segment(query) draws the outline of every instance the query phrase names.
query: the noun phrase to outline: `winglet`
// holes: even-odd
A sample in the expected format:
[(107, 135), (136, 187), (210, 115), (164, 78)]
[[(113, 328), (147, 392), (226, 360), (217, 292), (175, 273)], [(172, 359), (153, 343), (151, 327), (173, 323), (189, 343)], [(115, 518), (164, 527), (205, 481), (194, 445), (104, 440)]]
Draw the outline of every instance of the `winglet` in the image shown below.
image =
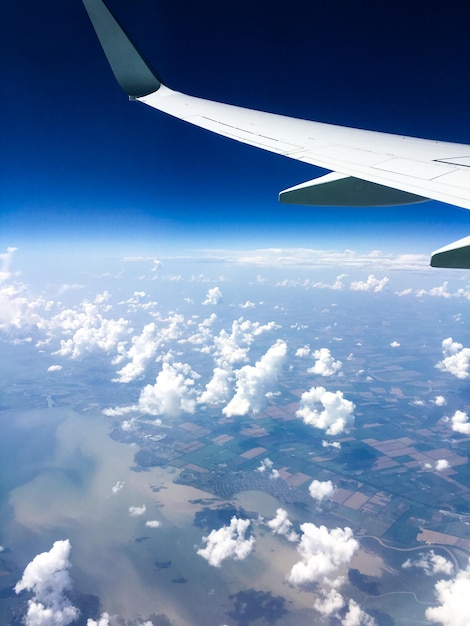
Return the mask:
[(162, 83), (156, 74), (150, 67), (136, 47), (114, 17), (106, 5), (102, 0), (83, 0), (84, 5), (117, 81), (124, 91), (132, 98), (136, 98), (148, 95), (158, 90)]
[(470, 237), (466, 237), (441, 248), (432, 254), (431, 263), (432, 267), (464, 269), (470, 269)]

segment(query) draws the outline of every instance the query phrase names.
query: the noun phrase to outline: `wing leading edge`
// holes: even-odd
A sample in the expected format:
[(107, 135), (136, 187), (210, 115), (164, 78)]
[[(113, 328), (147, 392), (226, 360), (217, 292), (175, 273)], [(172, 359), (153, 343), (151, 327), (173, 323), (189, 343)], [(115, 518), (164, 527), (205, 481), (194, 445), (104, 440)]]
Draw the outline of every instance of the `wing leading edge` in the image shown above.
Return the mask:
[[(345, 206), (378, 206), (408, 204), (433, 199), (470, 210), (470, 146), (401, 136), (332, 125), (263, 112), (195, 97), (169, 89), (160, 79), (119, 24), (103, 0), (82, 0), (117, 81), (130, 98), (197, 126), (232, 139), (278, 154), (330, 170), (331, 174), (306, 182), (281, 192), (279, 198), (281, 202), (293, 204)], [(433, 254), (431, 264), (436, 267), (470, 268), (470, 238), (449, 245)]]

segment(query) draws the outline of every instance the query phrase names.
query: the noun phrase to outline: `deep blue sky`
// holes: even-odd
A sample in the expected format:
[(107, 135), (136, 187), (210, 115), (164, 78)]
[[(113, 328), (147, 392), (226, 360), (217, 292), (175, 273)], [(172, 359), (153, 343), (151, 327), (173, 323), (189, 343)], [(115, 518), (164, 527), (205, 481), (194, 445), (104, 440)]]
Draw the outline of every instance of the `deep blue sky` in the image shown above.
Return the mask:
[[(41, 3), (17, 0), (2, 7), (2, 98), (0, 102), (2, 125), (0, 220), (1, 245), (20, 245), (27, 240), (119, 240), (140, 246), (144, 240), (161, 247), (240, 246), (289, 246), (371, 248), (424, 253), (470, 233), (470, 213), (435, 202), (397, 209), (321, 209), (278, 205), (278, 191), (323, 173), (318, 169), (212, 135), (135, 103), (130, 103), (114, 80), (80, 0), (49, 0)], [(240, 0), (185, 2), (162, 0), (108, 0), (110, 5), (168, 85), (194, 95), (310, 119), (470, 144), (470, 78), (466, 70), (470, 49), (468, 34), (470, 7), (460, 3), (441, 3), (436, 11), (425, 5), (406, 7), (400, 3), (294, 0), (287, 2)]]

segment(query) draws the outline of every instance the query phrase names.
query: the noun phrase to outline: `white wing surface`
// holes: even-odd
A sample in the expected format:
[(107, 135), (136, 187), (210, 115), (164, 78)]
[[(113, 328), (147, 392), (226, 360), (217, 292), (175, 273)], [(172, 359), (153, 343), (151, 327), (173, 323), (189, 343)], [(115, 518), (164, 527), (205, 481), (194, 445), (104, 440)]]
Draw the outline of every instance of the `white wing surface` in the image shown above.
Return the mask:
[[(124, 32), (102, 0), (83, 0), (112, 69), (119, 83), (131, 98), (187, 122), (223, 136), (294, 159), (330, 170), (332, 173), (280, 192), (280, 201), (293, 204), (348, 206), (377, 206), (407, 204), (432, 199), (470, 210), (470, 145), (435, 141), (338, 126), (283, 116), (202, 99), (171, 90), (163, 84)], [(455, 267), (470, 268), (470, 237), (437, 251), (432, 257), (431, 264), (440, 267)]]

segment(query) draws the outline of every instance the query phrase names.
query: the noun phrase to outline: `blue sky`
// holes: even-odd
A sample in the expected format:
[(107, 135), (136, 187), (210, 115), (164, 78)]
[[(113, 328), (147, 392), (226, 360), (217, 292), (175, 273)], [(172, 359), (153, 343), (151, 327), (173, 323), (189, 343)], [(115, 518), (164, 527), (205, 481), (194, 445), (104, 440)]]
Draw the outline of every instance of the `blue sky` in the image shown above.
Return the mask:
[[(19, 0), (4, 7), (1, 34), (4, 53), (1, 60), (5, 94), (0, 103), (2, 120), (2, 190), (0, 198), (0, 241), (4, 246), (35, 242), (118, 242), (132, 252), (149, 243), (159, 248), (306, 246), (314, 248), (380, 248), (389, 251), (426, 252), (470, 233), (470, 215), (464, 210), (433, 202), (404, 208), (374, 209), (333, 209), (279, 206), (278, 191), (321, 174), (321, 170), (221, 138), (127, 100), (110, 72), (80, 0), (37, 3)], [(442, 7), (437, 11), (372, 3), (294, 1), (277, 5), (266, 1), (184, 3), (109, 0), (109, 4), (170, 87), (195, 95), (299, 117), (430, 138), (470, 143), (470, 84), (461, 67), (468, 54), (468, 8)]]

